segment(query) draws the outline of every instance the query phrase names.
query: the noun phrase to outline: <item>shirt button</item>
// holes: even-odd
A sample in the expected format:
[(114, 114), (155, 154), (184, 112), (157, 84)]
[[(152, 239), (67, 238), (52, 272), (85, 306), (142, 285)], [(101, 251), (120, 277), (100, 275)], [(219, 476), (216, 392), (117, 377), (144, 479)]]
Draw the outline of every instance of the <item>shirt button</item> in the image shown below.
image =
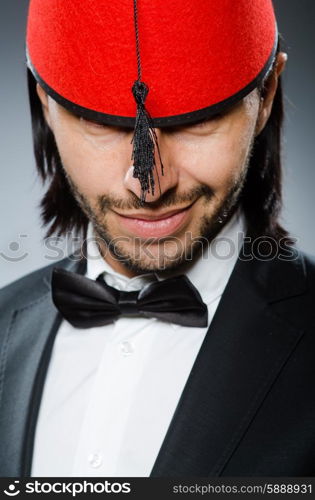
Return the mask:
[(127, 356), (133, 353), (134, 351), (134, 350), (130, 342), (126, 341), (122, 341), (120, 344), (120, 349), (124, 356)]
[(98, 468), (102, 465), (103, 461), (102, 455), (99, 453), (91, 453), (88, 457), (88, 461), (90, 465), (94, 468)]

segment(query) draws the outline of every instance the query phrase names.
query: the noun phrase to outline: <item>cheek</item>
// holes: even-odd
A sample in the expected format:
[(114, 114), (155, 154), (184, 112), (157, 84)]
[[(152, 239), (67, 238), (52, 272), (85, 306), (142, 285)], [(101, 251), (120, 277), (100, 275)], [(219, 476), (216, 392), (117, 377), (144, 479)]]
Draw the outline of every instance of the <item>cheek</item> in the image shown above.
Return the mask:
[(239, 178), (240, 173), (244, 166), (250, 149), (252, 134), (251, 126), (247, 130), (240, 135), (236, 130), (232, 130), (228, 133), (217, 133), (207, 138), (189, 143), (182, 140), (174, 149), (173, 163), (176, 163), (183, 179), (193, 181), (198, 184), (203, 184), (207, 185), (217, 192), (224, 191)]
[[(119, 185), (121, 191), (122, 179), (125, 169), (125, 165), (128, 165), (128, 155), (129, 153), (128, 142), (122, 141), (114, 147), (110, 147), (105, 150), (101, 150), (83, 137), (81, 133), (63, 124), (55, 132), (55, 138), (64, 169), (81, 193), (90, 199), (94, 198), (99, 194), (103, 194), (112, 191), (117, 192)], [(129, 155), (131, 158), (131, 149)]]

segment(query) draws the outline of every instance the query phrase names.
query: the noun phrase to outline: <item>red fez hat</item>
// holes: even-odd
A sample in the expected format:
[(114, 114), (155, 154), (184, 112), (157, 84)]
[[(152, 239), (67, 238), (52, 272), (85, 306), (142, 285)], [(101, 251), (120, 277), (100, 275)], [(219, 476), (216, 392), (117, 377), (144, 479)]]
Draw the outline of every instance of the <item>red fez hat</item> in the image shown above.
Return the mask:
[[(107, 125), (134, 126), (133, 151), (134, 176), (140, 179), (143, 202), (148, 191), (155, 192), (153, 171), (156, 167), (155, 150), (159, 151), (154, 127), (181, 125), (202, 120), (222, 112), (248, 94), (261, 83), (271, 67), (275, 56), (278, 39), (272, 0), (30, 0), (27, 33), (27, 54), (29, 67), (45, 91), (61, 105), (86, 119), (100, 121)], [(162, 172), (163, 165), (159, 156)]]
[[(241, 99), (261, 83), (274, 59), (277, 42), (277, 28), (271, 0), (138, 0), (138, 31), (141, 60), (142, 78), (149, 89), (146, 105), (156, 127), (188, 123), (209, 117)], [(30, 0), (27, 35), (28, 63), (37, 80), (54, 99), (67, 108), (78, 112), (87, 118), (99, 120), (112, 125), (133, 125), (136, 114), (136, 104), (130, 88), (137, 78), (137, 60), (133, 0)]]

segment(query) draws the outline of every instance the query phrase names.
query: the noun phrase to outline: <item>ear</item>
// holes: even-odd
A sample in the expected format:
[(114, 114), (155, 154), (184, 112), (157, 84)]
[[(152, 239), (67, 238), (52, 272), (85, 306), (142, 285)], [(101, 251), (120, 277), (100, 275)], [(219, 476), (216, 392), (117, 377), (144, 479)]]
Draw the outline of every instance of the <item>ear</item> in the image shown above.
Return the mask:
[(278, 86), (278, 80), (282, 72), (284, 71), (288, 57), (286, 53), (280, 52), (277, 56), (275, 66), (271, 74), (268, 78), (265, 84), (263, 95), (261, 97), (259, 113), (256, 126), (256, 136), (259, 135), (264, 128), (270, 116), (272, 109), (274, 99)]
[(47, 94), (41, 86), (37, 83), (36, 88), (37, 94), (41, 102), (43, 113), (46, 121), (49, 127), (51, 128), (51, 121), (50, 117), (48, 96)]

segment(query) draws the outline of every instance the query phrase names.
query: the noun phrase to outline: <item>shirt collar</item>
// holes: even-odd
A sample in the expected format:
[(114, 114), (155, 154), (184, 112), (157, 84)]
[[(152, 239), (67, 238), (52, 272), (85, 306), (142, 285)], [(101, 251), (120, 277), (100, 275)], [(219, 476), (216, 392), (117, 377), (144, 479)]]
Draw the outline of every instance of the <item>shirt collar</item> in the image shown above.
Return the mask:
[[(245, 216), (239, 208), (209, 245), (204, 246), (202, 253), (197, 257), (185, 271), (186, 275), (198, 290), (204, 302), (208, 305), (222, 294), (231, 274), (238, 257), (243, 241), (246, 230)], [(101, 256), (98, 248), (91, 223), (88, 225), (87, 238), (87, 277), (94, 280), (102, 273), (107, 284), (120, 290), (131, 291), (140, 289), (146, 284), (159, 280), (165, 279), (165, 275), (161, 275), (158, 273), (149, 273), (129, 278), (115, 271)], [(169, 276), (173, 276), (179, 273), (170, 273)]]

